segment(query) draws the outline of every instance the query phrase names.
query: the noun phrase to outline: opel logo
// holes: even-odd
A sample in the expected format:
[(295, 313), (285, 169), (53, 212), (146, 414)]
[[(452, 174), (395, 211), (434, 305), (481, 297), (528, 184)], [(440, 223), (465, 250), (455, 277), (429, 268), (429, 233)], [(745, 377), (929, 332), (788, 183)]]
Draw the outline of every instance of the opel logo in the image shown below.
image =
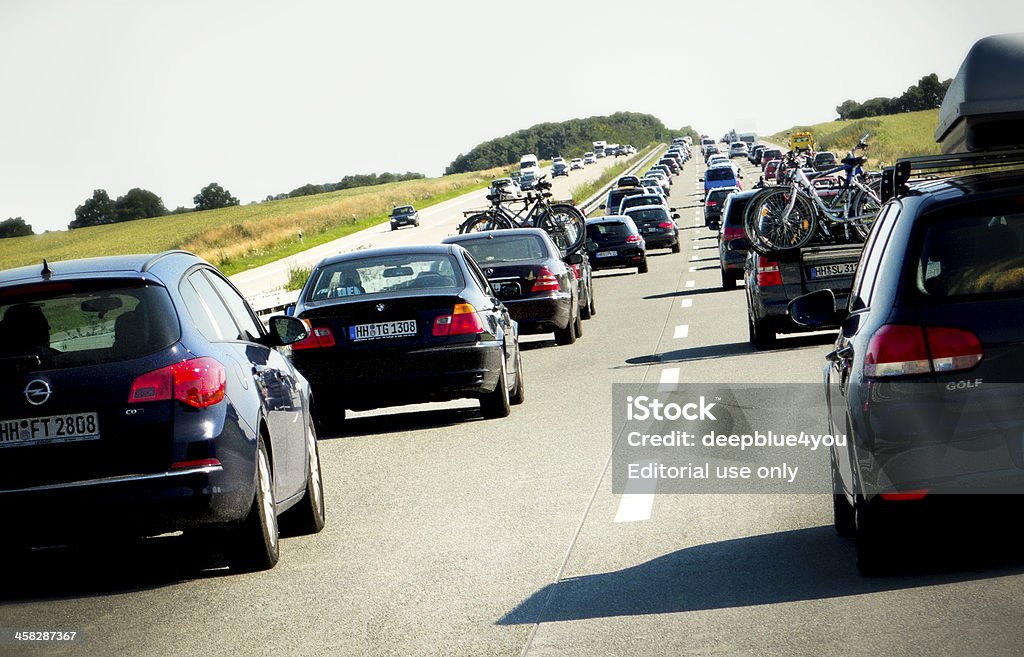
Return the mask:
[(485, 268), (484, 271), (485, 276), (490, 277), (494, 274), (494, 269), (492, 268)]
[(376, 304), (376, 309), (379, 313), (384, 311), (386, 307), (384, 303), (380, 303)]
[(52, 393), (50, 385), (44, 380), (36, 379), (29, 382), (24, 390), (24, 394), (29, 404), (37, 406), (44, 404), (48, 401)]

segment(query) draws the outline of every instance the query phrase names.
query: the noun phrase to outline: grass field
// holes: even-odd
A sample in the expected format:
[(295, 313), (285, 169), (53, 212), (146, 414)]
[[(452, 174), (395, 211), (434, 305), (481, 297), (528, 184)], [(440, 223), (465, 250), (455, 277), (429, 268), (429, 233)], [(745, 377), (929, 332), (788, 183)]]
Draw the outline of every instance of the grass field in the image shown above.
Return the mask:
[(146, 253), (181, 248), (194, 252), (231, 274), (260, 265), (383, 222), (394, 205), (413, 204), (422, 208), (488, 185), (493, 178), (507, 175), (507, 167), (427, 179), (421, 179), (201, 212), (196, 212), (1, 240), (0, 270), (40, 262), (45, 258), (50, 262), (76, 258), (133, 253)]
[(812, 133), (819, 151), (834, 151), (841, 158), (856, 144), (858, 138), (866, 133), (870, 134), (868, 151), (869, 167), (878, 168), (883, 165), (892, 165), (899, 157), (934, 154), (939, 153), (939, 147), (934, 138), (938, 110), (926, 110), (916, 112), (844, 121), (835, 121), (813, 125), (800, 125), (764, 138), (767, 141), (788, 147), (788, 134), (793, 131), (808, 130)]

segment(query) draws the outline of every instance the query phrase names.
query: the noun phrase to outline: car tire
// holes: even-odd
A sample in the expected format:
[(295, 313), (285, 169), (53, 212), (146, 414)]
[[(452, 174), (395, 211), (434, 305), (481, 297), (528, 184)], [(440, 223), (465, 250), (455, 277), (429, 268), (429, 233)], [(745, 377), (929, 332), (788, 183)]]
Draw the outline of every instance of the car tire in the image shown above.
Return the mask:
[(723, 269), (721, 271), (721, 277), (722, 285), (723, 289), (735, 289), (737, 280), (735, 276), (727, 270)]
[(594, 317), (597, 313), (596, 309), (596, 305), (594, 293), (593, 284), (591, 283), (589, 294), (589, 313), (590, 317)]
[(592, 289), (588, 289), (587, 299), (586, 299), (584, 304), (580, 308), (579, 312), (580, 316), (583, 320), (589, 320), (592, 315), (591, 311), (592, 299)]
[(556, 329), (554, 332), (554, 336), (556, 344), (561, 345), (571, 345), (576, 341), (575, 322), (576, 320), (574, 316), (563, 329)]
[[(847, 499), (845, 494), (833, 492), (833, 525), (838, 535), (847, 537), (856, 535), (856, 521), (854, 508)], [(832, 457), (830, 455), (830, 463), (833, 491), (839, 490), (837, 483), (838, 472), (836, 466)]]
[(280, 521), (282, 535), (293, 536), (315, 534), (320, 532), (325, 524), (325, 505), (321, 469), (316, 432), (314, 425), (310, 422), (307, 428), (306, 443), (307, 459), (306, 490), (300, 502), (283, 514)]
[(672, 245), (671, 249), (671, 253), (676, 254), (680, 253), (681, 251), (681, 245), (677, 237), (677, 239), (676, 243)]
[(770, 330), (766, 322), (755, 320), (748, 314), (748, 338), (750, 343), (758, 350), (765, 350), (773, 348), (776, 343), (776, 337), (774, 332)]
[(415, 221), (414, 227), (418, 227), (420, 226), (420, 222), (418, 220), (416, 223)]
[(573, 323), (574, 332), (577, 339), (581, 338), (583, 335), (583, 331), (582, 316), (578, 309), (577, 310), (576, 317)]
[(252, 503), (245, 519), (235, 528), (230, 540), (230, 561), (232, 569), (241, 572), (250, 572), (272, 569), (279, 561), (279, 534), (273, 489), (273, 476), (263, 437), (257, 440), (256, 457), (256, 484)]
[(648, 262), (645, 256), (643, 261), (638, 265), (638, 274), (644, 274), (648, 273), (649, 269)]
[(497, 384), (494, 391), (483, 396), (480, 400), (481, 414), (488, 419), (494, 419), (506, 417), (510, 414), (510, 397), (506, 381), (507, 377), (504, 352), (502, 353), (500, 371)]
[(390, 230), (393, 231), (397, 230), (397, 227), (395, 225), (391, 225)]
[(517, 349), (517, 354), (516, 361), (517, 369), (516, 384), (510, 398), (510, 405), (519, 405), (525, 402), (525, 385), (521, 361), (521, 352)]
[[(882, 540), (884, 535), (881, 524), (881, 518), (877, 508), (873, 509), (862, 499), (856, 502), (854, 508), (856, 547), (856, 566), (861, 576), (870, 577), (885, 574), (887, 570), (887, 565), (884, 559), (885, 547)], [(888, 552), (892, 555), (892, 547), (890, 543)]]

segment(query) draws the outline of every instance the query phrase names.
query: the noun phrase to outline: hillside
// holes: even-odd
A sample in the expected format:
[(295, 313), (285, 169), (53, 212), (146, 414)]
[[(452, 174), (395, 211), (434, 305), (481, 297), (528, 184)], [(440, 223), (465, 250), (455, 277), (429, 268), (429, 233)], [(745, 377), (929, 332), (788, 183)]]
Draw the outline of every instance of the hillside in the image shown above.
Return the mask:
[(770, 136), (765, 136), (764, 140), (784, 146), (788, 146), (788, 136), (792, 131), (808, 130), (813, 133), (818, 150), (834, 151), (841, 156), (849, 151), (863, 134), (869, 133), (869, 165), (873, 168), (894, 163), (898, 157), (939, 153), (939, 147), (934, 139), (938, 110), (933, 109), (914, 112), (842, 121), (834, 121), (812, 125), (798, 125)]

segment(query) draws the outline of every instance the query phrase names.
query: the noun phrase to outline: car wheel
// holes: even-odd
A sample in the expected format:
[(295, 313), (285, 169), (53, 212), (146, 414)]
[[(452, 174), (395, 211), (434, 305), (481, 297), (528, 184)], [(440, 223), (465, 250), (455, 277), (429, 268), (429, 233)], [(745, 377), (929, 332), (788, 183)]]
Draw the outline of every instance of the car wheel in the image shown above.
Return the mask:
[(525, 400), (525, 385), (521, 361), (521, 352), (517, 349), (516, 363), (517, 367), (516, 385), (510, 398), (510, 405), (521, 405)]
[(649, 269), (648, 262), (645, 256), (644, 259), (638, 266), (638, 274), (643, 274), (648, 273)]
[(493, 419), (507, 417), (510, 413), (510, 398), (507, 383), (507, 374), (504, 353), (502, 353), (500, 371), (497, 384), (495, 390), (481, 398), (480, 402), (482, 415), (486, 418)]
[[(849, 502), (844, 494), (833, 492), (833, 521), (834, 527), (838, 535), (846, 537), (855, 535), (856, 531), (856, 522), (854, 508)], [(838, 474), (836, 466), (832, 457), (830, 456), (831, 475), (833, 491), (842, 490), (837, 484)]]
[(680, 253), (681, 249), (681, 245), (680, 244), (677, 239), (677, 241), (671, 248), (671, 253), (675, 254)]
[(325, 507), (321, 469), (317, 439), (314, 426), (310, 423), (307, 428), (306, 440), (307, 466), (306, 489), (302, 500), (295, 506), (283, 515), (280, 523), (283, 534), (293, 536), (319, 533), (325, 525)]
[(856, 566), (861, 575), (869, 577), (884, 574), (886, 570), (883, 552), (881, 524), (878, 509), (871, 509), (863, 499), (856, 502), (853, 508), (856, 540)]
[(758, 350), (765, 350), (773, 348), (776, 343), (776, 338), (775, 334), (767, 325), (765, 321), (756, 321), (748, 314), (748, 337), (751, 344)]
[(583, 336), (583, 332), (582, 315), (577, 308), (576, 318), (573, 324), (575, 334), (577, 339), (581, 338)]
[(420, 222), (418, 220), (416, 223), (415, 221), (414, 227), (418, 227), (420, 226)]
[(395, 231), (397, 228), (396, 226), (392, 224), (390, 228), (391, 231)]
[(723, 269), (721, 271), (721, 277), (722, 285), (723, 289), (734, 289), (736, 286), (736, 279), (734, 275), (727, 270)]
[(593, 286), (591, 282), (589, 293), (589, 313), (591, 317), (596, 316), (596, 305)]
[(554, 332), (554, 337), (557, 345), (572, 345), (576, 340), (575, 324), (576, 319), (572, 317), (563, 329), (556, 329)]
[(584, 303), (580, 308), (580, 314), (581, 318), (585, 320), (589, 320), (592, 316), (591, 309), (592, 289), (588, 289), (587, 298)]
[(245, 572), (265, 570), (275, 567), (279, 559), (279, 535), (273, 488), (273, 476), (262, 436), (257, 442), (256, 459), (256, 485), (252, 503), (246, 517), (235, 530), (231, 542), (231, 565), (236, 570)]

